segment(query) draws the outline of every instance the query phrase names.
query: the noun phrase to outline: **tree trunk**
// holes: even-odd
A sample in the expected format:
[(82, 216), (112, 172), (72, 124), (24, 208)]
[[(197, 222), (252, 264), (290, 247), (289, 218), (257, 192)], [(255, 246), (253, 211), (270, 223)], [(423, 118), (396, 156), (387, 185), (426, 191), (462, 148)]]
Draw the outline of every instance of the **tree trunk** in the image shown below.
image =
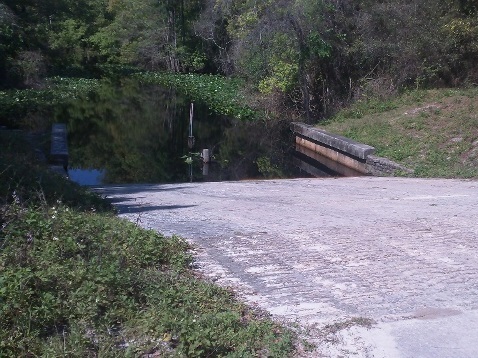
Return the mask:
[(305, 68), (305, 62), (307, 55), (307, 46), (303, 32), (301, 26), (291, 14), (289, 14), (289, 20), (296, 34), (298, 42), (299, 50), (299, 56), (298, 71), (300, 87), (302, 95), (303, 107), (303, 111), (305, 112), (306, 122), (309, 123), (311, 122), (310, 97), (309, 85)]

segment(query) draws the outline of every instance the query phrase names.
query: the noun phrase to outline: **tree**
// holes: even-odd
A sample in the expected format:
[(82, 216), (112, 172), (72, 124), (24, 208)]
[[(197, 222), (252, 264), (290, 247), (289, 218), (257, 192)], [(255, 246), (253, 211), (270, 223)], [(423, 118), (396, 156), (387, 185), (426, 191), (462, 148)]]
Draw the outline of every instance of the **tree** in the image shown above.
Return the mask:
[(5, 4), (0, 3), (0, 86), (8, 85), (12, 82), (16, 82), (18, 80), (13, 72), (14, 64), (14, 60), (16, 49), (20, 47), (21, 39), (16, 31), (17, 25), (14, 12)]
[(29, 86), (40, 81), (41, 76), (47, 73), (47, 68), (51, 72), (69, 67), (85, 67), (91, 60), (91, 49), (86, 39), (104, 23), (105, 8), (102, 0), (69, 0), (47, 1), (23, 0), (4, 0), (0, 5), (0, 36), (2, 51), (1, 60), (3, 77), (7, 79), (13, 72), (19, 75), (10, 85), (20, 81)]
[(109, 13), (113, 21), (90, 37), (90, 40), (95, 46), (106, 61), (138, 65), (150, 69), (165, 69), (175, 72), (201, 69), (204, 65), (205, 57), (202, 53), (197, 40), (195, 41), (191, 28), (192, 19), (199, 13), (199, 0), (189, 2), (168, 0), (164, 2), (160, 2), (149, 0), (138, 1), (134, 0), (118, 0), (110, 4)]
[(219, 49), (219, 55), (228, 56), (219, 61), (228, 65), (227, 69), (246, 78), (261, 92), (267, 95), (274, 94), (278, 99), (276, 103), (289, 102), (291, 106), (299, 108), (306, 118), (310, 120), (317, 108), (318, 99), (312, 95), (311, 90), (315, 87), (318, 75), (316, 63), (330, 56), (331, 48), (328, 44), (323, 19), (324, 3), (306, 0), (286, 0), (257, 2), (252, 0), (231, 1), (217, 0), (208, 2), (203, 14), (208, 14), (213, 20), (213, 24), (207, 22), (206, 18), (202, 17), (197, 26), (202, 36)]

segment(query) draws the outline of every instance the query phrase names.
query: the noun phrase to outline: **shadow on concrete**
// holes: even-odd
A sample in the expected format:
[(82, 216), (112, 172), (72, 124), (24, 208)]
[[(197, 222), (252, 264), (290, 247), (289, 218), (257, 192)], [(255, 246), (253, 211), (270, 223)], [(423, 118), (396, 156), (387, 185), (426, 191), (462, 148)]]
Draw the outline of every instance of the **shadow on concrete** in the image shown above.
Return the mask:
[[(187, 186), (173, 186), (153, 184), (124, 184), (126, 185), (97, 186), (91, 188), (96, 192), (106, 198), (110, 203), (114, 205), (119, 214), (130, 214), (164, 210), (175, 210), (189, 208), (197, 205), (150, 205), (137, 203), (137, 199), (143, 199), (147, 197), (148, 193), (153, 193), (171, 191), (176, 191), (187, 188)], [(146, 194), (143, 196), (128, 196), (135, 194), (141, 194), (142, 193)]]
[(173, 205), (153, 206), (141, 205), (115, 204), (115, 208), (117, 209), (119, 214), (123, 214), (140, 213), (153, 211), (166, 210), (175, 210), (188, 208), (197, 206), (195, 205)]
[(133, 184), (128, 184), (126, 185), (102, 186), (90, 187), (94, 191), (105, 196), (112, 195), (119, 195), (123, 194), (127, 195), (131, 194), (135, 194), (143, 192), (152, 192), (171, 191), (175, 191), (184, 189), (189, 188), (185, 186), (165, 187), (161, 187), (160, 185), (146, 184), (141, 185)]

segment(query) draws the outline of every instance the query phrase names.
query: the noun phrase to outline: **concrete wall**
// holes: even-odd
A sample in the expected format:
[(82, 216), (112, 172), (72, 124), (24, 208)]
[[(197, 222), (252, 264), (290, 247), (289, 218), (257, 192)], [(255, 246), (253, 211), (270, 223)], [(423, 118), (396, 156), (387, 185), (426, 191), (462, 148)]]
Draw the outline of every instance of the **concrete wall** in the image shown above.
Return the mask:
[(375, 148), (371, 146), (351, 140), (351, 139), (325, 131), (303, 123), (293, 122), (290, 129), (296, 134), (296, 151), (326, 166), (338, 174), (346, 176), (371, 175), (379, 176), (388, 175), (393, 175), (399, 171), (401, 172), (410, 173), (410, 170), (396, 163), (385, 158), (374, 156)]

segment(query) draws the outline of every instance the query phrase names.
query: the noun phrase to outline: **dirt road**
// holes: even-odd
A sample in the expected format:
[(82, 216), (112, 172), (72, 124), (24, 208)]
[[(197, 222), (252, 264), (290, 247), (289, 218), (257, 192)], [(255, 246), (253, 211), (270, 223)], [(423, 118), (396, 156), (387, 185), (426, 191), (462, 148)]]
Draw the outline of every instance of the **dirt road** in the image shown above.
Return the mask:
[[(310, 179), (157, 185), (136, 185), (103, 187), (101, 191), (113, 199), (124, 217), (169, 235), (176, 234), (185, 237), (197, 247), (199, 269), (220, 283), (236, 287), (244, 299), (271, 312), (275, 317), (299, 322), (320, 346), (309, 356), (338, 357), (465, 358), (478, 357), (478, 181), (471, 181), (363, 177), (335, 179)], [(373, 320), (372, 327), (364, 327)]]

